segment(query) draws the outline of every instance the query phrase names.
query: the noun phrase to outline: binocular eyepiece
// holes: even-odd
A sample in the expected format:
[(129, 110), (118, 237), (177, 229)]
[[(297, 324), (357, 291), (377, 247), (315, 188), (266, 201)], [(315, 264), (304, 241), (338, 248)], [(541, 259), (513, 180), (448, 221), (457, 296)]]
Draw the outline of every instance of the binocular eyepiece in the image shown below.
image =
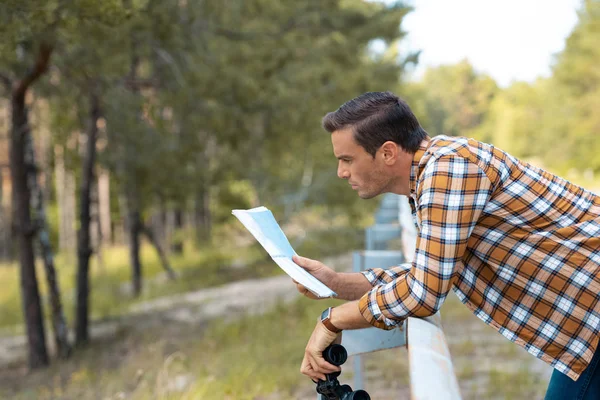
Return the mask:
[[(326, 374), (326, 380), (319, 380), (317, 383), (316, 391), (328, 400), (370, 400), (370, 396), (366, 391), (362, 390), (353, 391), (349, 385), (340, 385), (337, 379), (341, 372), (335, 372), (330, 374)], [(336, 366), (342, 365), (347, 359), (347, 351), (341, 344), (332, 344), (325, 349), (322, 354), (326, 361)]]

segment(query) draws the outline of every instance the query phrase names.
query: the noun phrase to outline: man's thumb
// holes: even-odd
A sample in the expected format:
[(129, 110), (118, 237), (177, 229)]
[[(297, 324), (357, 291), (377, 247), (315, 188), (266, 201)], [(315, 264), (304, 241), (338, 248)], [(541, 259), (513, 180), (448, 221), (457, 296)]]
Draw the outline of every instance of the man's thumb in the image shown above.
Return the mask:
[(312, 263), (313, 260), (303, 257), (296, 255), (295, 254), (292, 258), (293, 261), (300, 266), (308, 270), (313, 266)]

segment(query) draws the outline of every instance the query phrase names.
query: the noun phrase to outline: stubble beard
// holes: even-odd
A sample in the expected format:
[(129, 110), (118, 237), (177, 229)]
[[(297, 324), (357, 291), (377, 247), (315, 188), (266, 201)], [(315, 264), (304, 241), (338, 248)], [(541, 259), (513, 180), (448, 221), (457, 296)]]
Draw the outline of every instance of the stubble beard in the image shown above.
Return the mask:
[(360, 198), (366, 200), (374, 198), (383, 193), (390, 192), (391, 188), (392, 182), (383, 178), (381, 172), (374, 172), (369, 178), (366, 182), (370, 182), (369, 188), (367, 192), (360, 193), (360, 186), (358, 194)]

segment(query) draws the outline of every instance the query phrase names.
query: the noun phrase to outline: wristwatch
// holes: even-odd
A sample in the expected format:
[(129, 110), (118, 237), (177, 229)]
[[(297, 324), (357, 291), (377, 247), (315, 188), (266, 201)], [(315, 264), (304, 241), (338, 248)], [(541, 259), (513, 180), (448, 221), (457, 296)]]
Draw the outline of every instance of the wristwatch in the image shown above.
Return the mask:
[(331, 317), (332, 307), (329, 307), (322, 312), (321, 317), (321, 321), (326, 328), (330, 331), (334, 333), (338, 333), (342, 331), (342, 330), (334, 326), (330, 319)]

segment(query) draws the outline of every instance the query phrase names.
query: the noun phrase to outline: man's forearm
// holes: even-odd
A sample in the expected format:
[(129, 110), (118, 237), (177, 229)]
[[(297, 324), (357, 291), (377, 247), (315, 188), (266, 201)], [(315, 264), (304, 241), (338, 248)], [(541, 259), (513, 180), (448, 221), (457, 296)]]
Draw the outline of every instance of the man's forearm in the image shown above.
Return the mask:
[(372, 285), (362, 273), (338, 273), (332, 289), (338, 294), (338, 298), (341, 299), (351, 301), (360, 299), (365, 293), (372, 289)]
[(343, 330), (367, 328), (371, 326), (367, 320), (363, 316), (360, 312), (359, 306), (357, 301), (352, 301), (333, 308), (331, 315), (331, 322), (336, 327)]

